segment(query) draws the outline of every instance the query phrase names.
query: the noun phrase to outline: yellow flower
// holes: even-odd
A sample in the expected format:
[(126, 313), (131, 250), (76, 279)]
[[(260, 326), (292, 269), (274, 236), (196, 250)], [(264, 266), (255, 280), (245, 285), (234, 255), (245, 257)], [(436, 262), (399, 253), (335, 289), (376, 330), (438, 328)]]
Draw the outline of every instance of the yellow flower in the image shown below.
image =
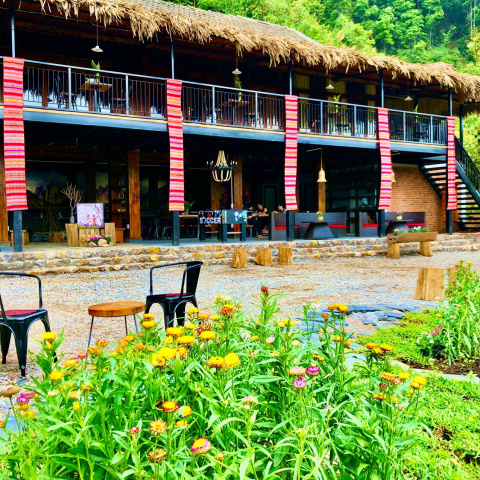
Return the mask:
[(72, 360), (67, 360), (64, 365), (65, 368), (73, 368), (77, 367), (77, 361), (74, 359), (70, 359)]
[(174, 344), (173, 343), (173, 337), (169, 336), (167, 336), (166, 338), (165, 336), (164, 343), (168, 345)]
[(324, 361), (324, 357), (323, 356), (318, 354), (316, 354), (312, 355), (312, 357), (313, 359), (318, 361), (320, 362)]
[(176, 422), (175, 426), (178, 427), (186, 427), (190, 424), (185, 420), (180, 420)]
[(0, 429), (3, 429), (5, 426), (5, 422), (4, 421), (0, 421)]
[(200, 339), (206, 341), (214, 340), (215, 338), (215, 333), (211, 331), (204, 331), (200, 333)]
[(74, 402), (72, 405), (72, 409), (75, 411), (79, 410), (81, 407), (80, 403), (78, 402)]
[(259, 339), (259, 336), (257, 335), (255, 335), (251, 337), (251, 341), (255, 341)]
[(212, 368), (216, 368), (219, 369), (224, 367), (225, 365), (225, 361), (223, 357), (215, 356), (208, 359), (207, 363), (208, 367)]
[(180, 359), (184, 359), (187, 355), (188, 354), (188, 350), (184, 347), (180, 347), (175, 349), (175, 357), (178, 355)]
[(386, 399), (386, 394), (382, 393), (379, 393), (374, 395), (374, 399), (378, 400), (382, 400), (381, 401)]
[(198, 314), (198, 320), (203, 321), (204, 321), (208, 320), (209, 316), (208, 314)]
[(364, 346), (368, 349), (373, 349), (378, 347), (379, 346), (375, 343), (368, 343)]
[(127, 335), (125, 338), (126, 341), (129, 342), (133, 342), (135, 340), (135, 336), (133, 335)]
[(152, 421), (150, 424), (150, 432), (154, 435), (159, 435), (163, 433), (167, 430), (167, 424), (166, 422), (162, 420), (157, 420), (159, 421)]
[(56, 338), (56, 333), (52, 332), (46, 332), (42, 334), (42, 340), (45, 342), (53, 342)]
[(188, 311), (188, 314), (191, 315), (197, 314), (199, 310), (195, 307), (191, 307)]
[(193, 323), (189, 322), (190, 323), (185, 324), (185, 329), (192, 330), (196, 329), (195, 328), (195, 325)]
[(193, 345), (195, 341), (195, 337), (191, 336), (182, 336), (177, 339), (177, 343), (180, 345), (189, 346)]
[(52, 344), (50, 343), (46, 343), (45, 348), (48, 350), (52, 350), (53, 348)]
[(142, 343), (138, 343), (135, 347), (137, 350), (141, 351), (145, 349), (146, 348), (144, 344)]
[(391, 403), (397, 403), (399, 402), (399, 398), (397, 397), (392, 397), (391, 401), (393, 402)]
[(154, 318), (153, 314), (149, 313), (145, 313), (143, 317), (144, 320), (153, 320)]
[(25, 411), (25, 416), (30, 419), (31, 419), (35, 418), (36, 412), (34, 409), (31, 409), (26, 412)]
[(419, 376), (415, 376), (412, 381), (422, 386), (425, 386), (427, 383), (427, 379), (425, 377)]
[(159, 355), (160, 354), (152, 354), (152, 358), (151, 363), (153, 367), (158, 368), (165, 366), (166, 362), (165, 358), (164, 357)]
[(441, 318), (443, 316), (439, 313), (437, 313), (436, 316), (437, 318)]
[(281, 320), (277, 322), (278, 327), (281, 328), (285, 328), (287, 325), (287, 321), (285, 320)]
[(151, 451), (150, 451), (147, 456), (150, 463), (161, 463), (166, 458), (168, 454), (166, 450), (162, 449), (156, 449)]
[(217, 315), (213, 315), (209, 318), (213, 321), (215, 321), (219, 320), (220, 317)]
[(147, 320), (142, 323), (142, 327), (146, 329), (151, 329), (155, 327), (155, 321), (153, 320)]
[(405, 372), (401, 372), (398, 374), (398, 378), (401, 380), (408, 380), (410, 377), (409, 373)]
[(393, 351), (393, 347), (387, 344), (381, 344), (380, 347), (381, 350), (390, 352)]
[(171, 413), (175, 412), (179, 409), (179, 405), (174, 401), (165, 401), (161, 406), (162, 410), (166, 413)]
[(277, 351), (273, 351), (271, 354), (272, 356), (277, 357), (279, 356), (279, 352)]
[(379, 355), (383, 354), (383, 350), (380, 348), (374, 348), (372, 349), (373, 353), (374, 353), (378, 355)]
[(224, 361), (225, 359), (225, 366), (228, 368), (234, 368), (239, 365), (240, 361), (240, 360), (239, 356), (235, 353), (234, 354), (233, 352), (226, 355)]
[(72, 390), (71, 392), (70, 390), (69, 397), (71, 399), (79, 399), (81, 395), (80, 391), (76, 390)]
[(179, 337), (183, 334), (184, 328), (182, 327), (170, 327), (166, 329), (166, 333), (167, 335), (175, 338)]
[(159, 357), (163, 357), (165, 359), (174, 359), (176, 356), (176, 349), (175, 349), (168, 347), (164, 347), (160, 349), (158, 353)]
[(54, 397), (60, 394), (60, 391), (55, 389), (50, 391), (47, 394), (48, 397)]
[(189, 406), (184, 406), (182, 411), (181, 413), (183, 417), (187, 417), (191, 415), (192, 415), (193, 411), (191, 407)]
[(58, 381), (62, 379), (63, 377), (63, 376), (62, 372), (58, 371), (59, 370), (55, 370), (50, 373), (49, 378), (52, 381)]
[(80, 387), (81, 390), (86, 392), (93, 391), (94, 386), (90, 383), (86, 384), (82, 384)]

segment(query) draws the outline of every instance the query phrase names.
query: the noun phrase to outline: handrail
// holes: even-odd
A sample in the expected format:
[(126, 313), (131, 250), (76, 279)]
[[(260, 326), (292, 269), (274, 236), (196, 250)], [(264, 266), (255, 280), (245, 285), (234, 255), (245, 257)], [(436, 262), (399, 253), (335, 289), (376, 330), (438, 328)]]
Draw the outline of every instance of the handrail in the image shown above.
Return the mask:
[(249, 93), (253, 94), (258, 93), (271, 96), (284, 97), (284, 94), (280, 94), (260, 91), (251, 90), (247, 89), (237, 89), (239, 88), (225, 86), (208, 84), (189, 81), (182, 81), (183, 84), (186, 84), (196, 86), (206, 87), (218, 89), (219, 88), (229, 90), (240, 93)]
[(419, 112), (407, 111), (392, 109), (388, 109), (389, 112), (404, 113), (414, 115), (419, 115), (431, 117), (436, 117), (440, 118), (445, 119), (448, 117), (444, 116), (433, 114)]
[(462, 144), (456, 136), (455, 139), (455, 144), (456, 160), (462, 167), (465, 173), (469, 179), (473, 187), (480, 193), (480, 171), (477, 167), (472, 159)]
[(343, 106), (358, 107), (362, 107), (368, 109), (374, 110), (378, 110), (378, 107), (365, 105), (355, 104), (343, 102), (336, 102), (328, 100), (320, 99), (316, 99), (308, 97), (298, 97), (298, 100), (301, 101), (305, 100), (315, 102), (320, 102), (327, 103), (333, 105)]

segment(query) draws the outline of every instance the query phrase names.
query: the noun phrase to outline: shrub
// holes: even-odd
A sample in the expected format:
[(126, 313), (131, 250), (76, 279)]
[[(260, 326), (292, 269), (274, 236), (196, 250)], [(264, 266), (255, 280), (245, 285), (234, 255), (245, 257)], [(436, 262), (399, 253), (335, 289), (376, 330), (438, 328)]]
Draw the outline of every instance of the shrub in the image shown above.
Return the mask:
[(4, 387), (0, 394), (11, 399), (18, 430), (7, 430), (7, 439), (0, 446), (0, 478), (33, 479), (199, 479), (332, 480), (337, 479), (386, 480), (403, 475), (400, 455), (415, 439), (415, 414), (426, 379), (420, 376), (410, 379), (407, 373), (395, 373), (390, 364), (392, 346), (367, 344), (367, 363), (348, 363), (350, 339), (344, 328), (346, 305), (330, 305), (330, 314), (323, 314), (320, 343), (309, 340), (316, 331), (309, 321), (315, 306), (304, 307), (305, 330), (299, 328), (299, 321), (279, 316), (277, 298), (264, 285), (259, 294), (260, 313), (249, 318), (237, 302), (217, 296), (212, 316), (191, 308), (185, 325), (160, 331), (151, 314), (145, 314), (140, 335), (128, 335), (113, 348), (101, 339), (85, 354), (54, 364), (54, 354), (63, 340), (51, 334), (44, 335), (41, 352), (36, 359), (44, 376), (14, 401), (15, 391)]

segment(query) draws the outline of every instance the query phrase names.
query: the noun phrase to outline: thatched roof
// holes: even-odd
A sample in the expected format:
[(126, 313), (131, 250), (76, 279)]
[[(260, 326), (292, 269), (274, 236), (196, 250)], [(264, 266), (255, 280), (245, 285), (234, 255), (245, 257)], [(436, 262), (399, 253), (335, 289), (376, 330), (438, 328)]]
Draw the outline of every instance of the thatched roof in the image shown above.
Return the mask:
[(225, 39), (235, 44), (239, 52), (259, 51), (269, 56), (273, 65), (291, 60), (312, 66), (321, 65), (332, 71), (339, 67), (360, 69), (360, 71), (386, 69), (393, 77), (401, 75), (421, 84), (438, 84), (445, 88), (453, 88), (461, 101), (480, 101), (480, 77), (455, 71), (451, 65), (440, 63), (425, 65), (407, 63), (394, 57), (370, 55), (350, 48), (343, 48), (321, 45), (293, 29), (256, 20), (183, 6), (159, 0), (39, 0), (44, 9), (57, 8), (65, 17), (78, 16), (81, 9), (88, 9), (91, 14), (107, 26), (127, 19), (130, 23), (133, 33), (141, 39), (152, 39), (157, 33), (166, 31), (174, 36), (208, 44), (215, 37)]

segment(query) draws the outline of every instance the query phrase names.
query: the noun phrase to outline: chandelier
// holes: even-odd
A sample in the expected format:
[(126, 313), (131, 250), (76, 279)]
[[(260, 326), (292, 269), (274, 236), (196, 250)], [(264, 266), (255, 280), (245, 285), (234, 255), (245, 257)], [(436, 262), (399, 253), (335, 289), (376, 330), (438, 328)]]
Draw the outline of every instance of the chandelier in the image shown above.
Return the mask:
[(225, 155), (224, 151), (220, 149), (216, 163), (213, 161), (207, 162), (207, 166), (212, 172), (213, 179), (218, 182), (227, 182), (231, 180), (232, 176), (233, 169), (237, 166), (237, 161), (232, 161), (228, 162)]

